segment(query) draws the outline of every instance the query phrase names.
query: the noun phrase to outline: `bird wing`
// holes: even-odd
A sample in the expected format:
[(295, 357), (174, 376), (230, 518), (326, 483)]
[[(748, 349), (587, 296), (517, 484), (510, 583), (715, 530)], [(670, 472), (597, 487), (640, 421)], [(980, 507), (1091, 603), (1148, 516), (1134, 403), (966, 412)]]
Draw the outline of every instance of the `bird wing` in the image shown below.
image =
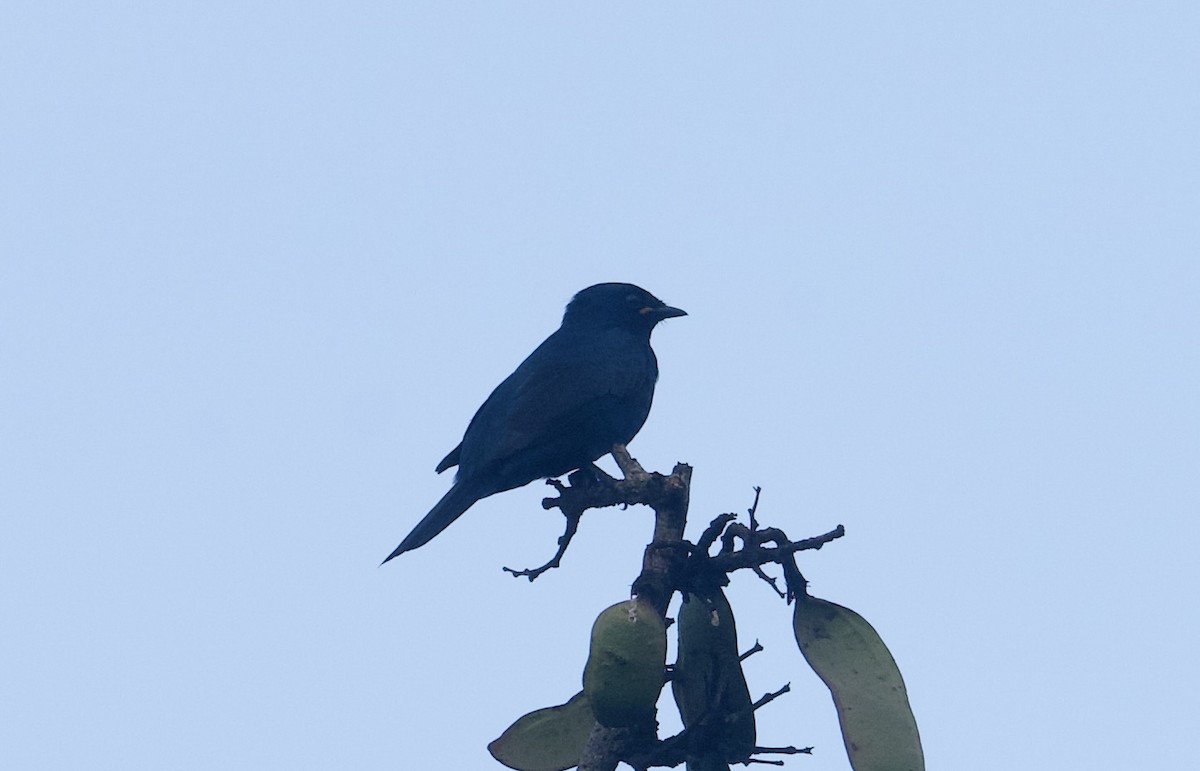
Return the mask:
[(456, 447), (447, 454), (437, 466), (435, 470), (439, 474), (451, 467), (458, 465), (462, 446), (461, 442)]
[[(583, 437), (608, 444), (593, 457), (580, 460), (572, 456), (563, 461), (578, 464), (594, 460), (615, 441), (628, 441), (644, 421), (658, 370), (647, 340), (619, 328), (586, 335), (565, 334), (562, 328), (545, 340), (486, 400), (469, 425), (459, 455), (462, 469), (495, 467), (524, 454), (536, 456), (543, 450), (562, 445), (574, 432), (597, 432), (596, 426), (613, 426), (614, 437)], [(566, 469), (538, 469), (525, 483), (539, 476), (563, 473)]]

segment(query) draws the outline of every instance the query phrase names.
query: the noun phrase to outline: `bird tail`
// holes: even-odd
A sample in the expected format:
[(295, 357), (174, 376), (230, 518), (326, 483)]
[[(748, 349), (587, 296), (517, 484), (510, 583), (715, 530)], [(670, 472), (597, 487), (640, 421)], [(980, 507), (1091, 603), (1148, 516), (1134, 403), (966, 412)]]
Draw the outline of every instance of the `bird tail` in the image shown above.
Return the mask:
[(430, 511), (413, 529), (388, 557), (381, 564), (385, 563), (405, 552), (415, 549), (427, 543), (450, 525), (481, 497), (474, 490), (459, 483), (455, 483)]

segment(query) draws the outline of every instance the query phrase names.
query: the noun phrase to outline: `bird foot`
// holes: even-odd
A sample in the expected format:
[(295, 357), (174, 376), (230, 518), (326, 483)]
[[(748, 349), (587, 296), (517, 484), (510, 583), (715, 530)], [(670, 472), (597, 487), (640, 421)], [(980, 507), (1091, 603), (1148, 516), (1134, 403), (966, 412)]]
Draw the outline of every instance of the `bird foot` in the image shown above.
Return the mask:
[(583, 488), (599, 486), (608, 486), (616, 484), (618, 480), (606, 472), (594, 463), (590, 463), (573, 472), (567, 477), (571, 486)]

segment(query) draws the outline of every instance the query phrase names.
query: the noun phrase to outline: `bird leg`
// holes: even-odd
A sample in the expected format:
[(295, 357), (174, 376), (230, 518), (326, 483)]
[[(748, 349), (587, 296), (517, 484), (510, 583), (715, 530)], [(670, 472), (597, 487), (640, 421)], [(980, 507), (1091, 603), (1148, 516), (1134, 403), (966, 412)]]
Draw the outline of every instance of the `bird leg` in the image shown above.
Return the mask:
[(618, 480), (607, 473), (592, 461), (568, 475), (568, 481), (572, 487), (580, 488), (598, 485), (615, 485)]

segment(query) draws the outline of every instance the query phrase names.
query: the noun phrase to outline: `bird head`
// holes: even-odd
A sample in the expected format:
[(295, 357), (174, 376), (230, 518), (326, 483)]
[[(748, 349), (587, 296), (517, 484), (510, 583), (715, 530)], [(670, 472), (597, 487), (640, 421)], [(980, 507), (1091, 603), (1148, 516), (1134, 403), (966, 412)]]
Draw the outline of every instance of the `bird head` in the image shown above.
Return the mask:
[(661, 320), (688, 315), (684, 310), (667, 305), (653, 295), (638, 286), (626, 283), (603, 283), (591, 286), (577, 293), (566, 307), (563, 324), (585, 323), (603, 325), (616, 325), (650, 330)]

